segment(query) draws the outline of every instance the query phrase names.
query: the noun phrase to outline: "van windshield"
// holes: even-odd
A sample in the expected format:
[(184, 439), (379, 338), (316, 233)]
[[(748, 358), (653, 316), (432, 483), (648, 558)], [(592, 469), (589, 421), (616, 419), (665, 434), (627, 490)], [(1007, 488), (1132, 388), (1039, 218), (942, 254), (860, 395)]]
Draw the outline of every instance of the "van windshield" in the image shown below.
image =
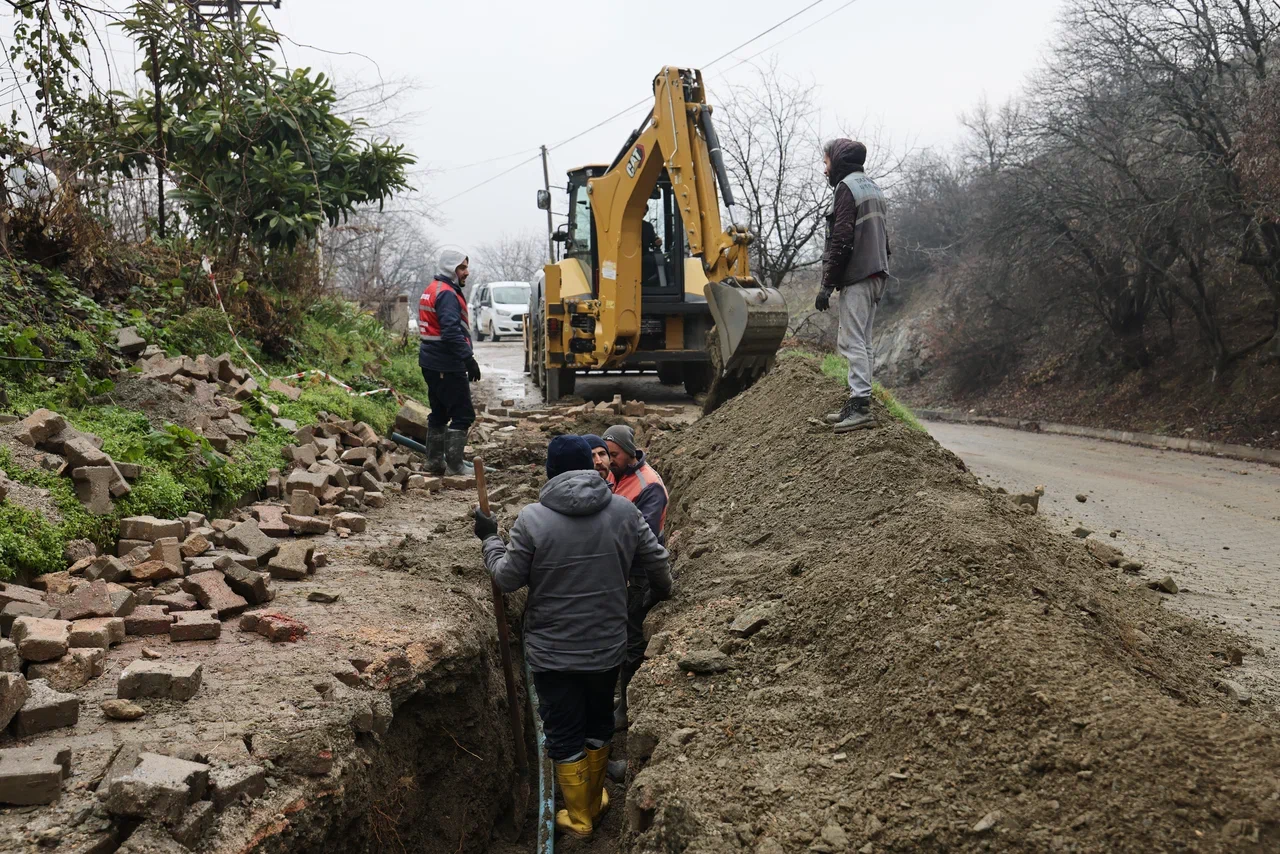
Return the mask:
[(492, 289), (492, 301), (496, 304), (527, 304), (529, 297), (529, 290), (527, 286), (497, 286)]

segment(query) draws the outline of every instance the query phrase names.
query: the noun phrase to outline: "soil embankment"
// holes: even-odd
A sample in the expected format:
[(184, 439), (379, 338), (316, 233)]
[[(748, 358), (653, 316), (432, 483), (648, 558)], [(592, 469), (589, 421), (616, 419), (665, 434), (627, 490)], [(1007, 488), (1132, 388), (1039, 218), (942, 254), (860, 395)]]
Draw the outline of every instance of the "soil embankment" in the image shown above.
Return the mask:
[(1232, 699), (1230, 661), (1239, 661), (1239, 638), (1164, 610), (1158, 598), (999, 494), (982, 487), (957, 457), (878, 410), (880, 429), (836, 437), (814, 420), (840, 404), (841, 390), (804, 360), (788, 360), (749, 391), (686, 430), (660, 438), (651, 450), (675, 497), (669, 524), (679, 577), (677, 598), (654, 611), (650, 660), (632, 685), (636, 721), (627, 739), (636, 774), (627, 798), (631, 851), (737, 852), (1026, 850), (1033, 851), (1274, 850), (1280, 843), (1280, 742), (1274, 713)]

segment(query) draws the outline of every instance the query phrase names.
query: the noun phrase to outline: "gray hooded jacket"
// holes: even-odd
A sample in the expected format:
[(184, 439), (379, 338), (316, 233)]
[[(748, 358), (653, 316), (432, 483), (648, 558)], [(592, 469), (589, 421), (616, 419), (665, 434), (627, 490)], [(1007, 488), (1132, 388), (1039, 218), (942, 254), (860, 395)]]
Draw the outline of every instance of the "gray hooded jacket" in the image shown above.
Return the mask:
[(627, 638), (627, 579), (633, 568), (646, 575), (657, 599), (669, 598), (672, 586), (668, 554), (632, 502), (612, 493), (606, 481), (593, 470), (575, 470), (552, 478), (542, 489), (538, 503), (525, 506), (511, 529), (509, 546), (495, 535), (483, 542), (484, 561), (497, 585), (507, 593), (528, 585), (524, 633), (528, 663), (534, 671), (606, 671), (623, 663)]

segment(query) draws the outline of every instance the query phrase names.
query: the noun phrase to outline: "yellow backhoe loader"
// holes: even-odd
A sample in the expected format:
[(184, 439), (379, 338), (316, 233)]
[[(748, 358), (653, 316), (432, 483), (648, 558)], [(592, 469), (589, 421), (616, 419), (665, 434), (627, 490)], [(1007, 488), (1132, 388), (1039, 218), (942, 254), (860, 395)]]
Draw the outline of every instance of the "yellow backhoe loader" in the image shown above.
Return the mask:
[[(532, 284), (525, 336), (527, 367), (548, 403), (573, 393), (578, 373), (655, 369), (663, 383), (684, 385), (690, 395), (706, 394), (703, 410), (708, 412), (742, 390), (771, 367), (787, 328), (789, 312), (778, 290), (759, 286), (750, 275), (748, 250), (752, 237), (742, 224), (721, 228), (721, 198), (732, 218), (734, 203), (700, 71), (668, 66), (653, 79), (654, 107), (609, 165), (588, 165), (568, 172), (569, 219), (552, 238), (564, 246), (563, 259), (547, 264)], [(539, 208), (550, 209), (549, 192), (539, 192)]]

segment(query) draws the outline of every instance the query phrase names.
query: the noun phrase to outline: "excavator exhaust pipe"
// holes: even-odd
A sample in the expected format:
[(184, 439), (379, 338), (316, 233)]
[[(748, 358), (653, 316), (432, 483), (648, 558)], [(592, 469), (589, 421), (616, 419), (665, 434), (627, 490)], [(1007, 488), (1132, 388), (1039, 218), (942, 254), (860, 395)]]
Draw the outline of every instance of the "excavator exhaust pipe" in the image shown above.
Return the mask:
[(714, 324), (707, 341), (713, 376), (703, 407), (703, 413), (709, 413), (750, 386), (773, 366), (779, 349), (788, 329), (789, 314), (785, 300), (776, 289), (763, 287), (751, 280), (729, 279), (719, 282), (710, 282), (704, 287)]

